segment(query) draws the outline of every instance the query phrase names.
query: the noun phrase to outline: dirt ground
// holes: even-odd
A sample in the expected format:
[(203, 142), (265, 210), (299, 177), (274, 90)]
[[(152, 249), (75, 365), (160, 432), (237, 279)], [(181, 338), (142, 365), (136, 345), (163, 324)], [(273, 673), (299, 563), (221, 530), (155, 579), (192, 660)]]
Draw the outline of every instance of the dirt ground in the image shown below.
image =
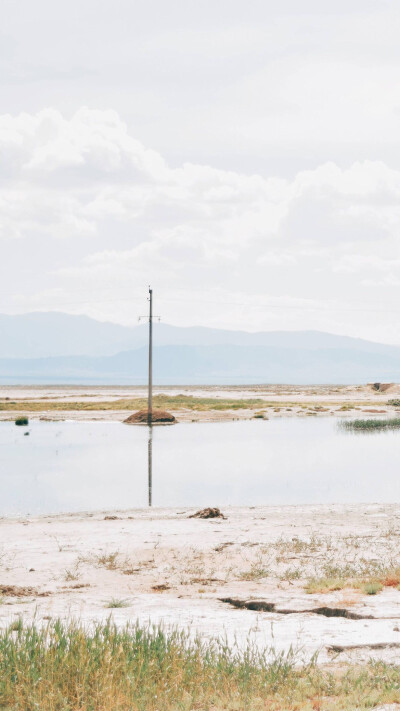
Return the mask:
[(0, 626), (5, 626), (21, 617), (26, 623), (34, 619), (39, 624), (53, 618), (75, 618), (87, 623), (112, 617), (119, 624), (136, 620), (183, 626), (208, 637), (226, 637), (229, 642), (244, 645), (249, 638), (258, 646), (287, 651), (291, 646), (298, 650), (299, 659), (306, 659), (318, 651), (320, 663), (366, 660), (375, 656), (390, 661), (397, 659), (400, 646), (400, 590), (392, 582), (374, 595), (349, 586), (330, 592), (310, 592), (310, 582), (334, 575), (338, 577), (396, 566), (400, 551), (400, 505), (320, 505), (316, 506), (226, 508), (224, 519), (189, 518), (195, 510), (177, 509), (136, 510), (18, 518), (0, 520)]
[[(201, 398), (225, 399), (242, 400), (250, 398), (260, 398), (260, 408), (265, 418), (301, 416), (379, 416), (396, 412), (396, 407), (387, 405), (388, 400), (400, 397), (400, 385), (392, 384), (384, 390), (375, 390), (372, 384), (364, 385), (329, 385), (307, 386), (284, 385), (230, 386), (171, 386), (154, 388), (154, 395), (163, 394), (174, 396), (181, 394)], [(16, 403), (15, 409), (0, 410), (0, 421), (13, 419), (22, 412), (17, 403), (31, 400), (41, 404), (40, 411), (28, 413), (31, 419), (58, 420), (75, 420), (122, 421), (132, 414), (132, 410), (120, 409), (101, 410), (101, 402), (106, 402), (146, 397), (147, 389), (143, 386), (49, 386), (0, 386), (0, 401), (11, 401)], [(256, 410), (244, 409), (220, 410), (215, 409), (200, 410), (168, 408), (180, 422), (217, 421), (227, 421), (235, 419), (252, 419)], [(56, 411), (45, 407), (48, 400), (60, 402), (99, 403), (99, 410), (76, 410)], [(375, 413), (370, 410), (381, 410)]]

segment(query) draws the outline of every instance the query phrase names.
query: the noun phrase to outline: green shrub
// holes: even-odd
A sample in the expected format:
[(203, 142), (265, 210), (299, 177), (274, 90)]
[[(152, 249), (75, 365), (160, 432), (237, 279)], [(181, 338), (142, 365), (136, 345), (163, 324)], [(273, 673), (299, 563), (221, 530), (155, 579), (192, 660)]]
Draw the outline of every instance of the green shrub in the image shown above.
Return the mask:
[(26, 426), (29, 424), (29, 420), (28, 417), (24, 416), (20, 416), (15, 419), (15, 425), (20, 426)]

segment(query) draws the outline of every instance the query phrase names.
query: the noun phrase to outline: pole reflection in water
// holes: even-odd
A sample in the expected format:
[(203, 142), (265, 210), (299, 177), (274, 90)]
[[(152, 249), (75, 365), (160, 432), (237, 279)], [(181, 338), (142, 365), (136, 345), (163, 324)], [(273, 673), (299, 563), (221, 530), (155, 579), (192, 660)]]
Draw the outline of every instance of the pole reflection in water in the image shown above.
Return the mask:
[(152, 426), (149, 426), (148, 441), (148, 506), (151, 507), (152, 505)]

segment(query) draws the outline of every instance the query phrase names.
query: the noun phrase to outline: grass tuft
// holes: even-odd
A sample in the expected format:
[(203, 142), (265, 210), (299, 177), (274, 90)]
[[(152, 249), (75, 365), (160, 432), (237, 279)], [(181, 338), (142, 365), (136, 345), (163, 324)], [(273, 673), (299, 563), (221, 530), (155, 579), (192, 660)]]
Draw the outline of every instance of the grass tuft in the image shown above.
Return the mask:
[(365, 594), (370, 595), (375, 595), (383, 589), (383, 585), (381, 583), (377, 582), (370, 582), (366, 584), (365, 583), (363, 590)]
[(99, 567), (103, 567), (109, 570), (115, 570), (118, 568), (119, 556), (119, 552), (115, 550), (115, 552), (100, 554), (95, 557), (95, 564)]
[(122, 608), (129, 607), (130, 603), (130, 601), (126, 599), (110, 598), (112, 599), (108, 601), (105, 606), (107, 608)]

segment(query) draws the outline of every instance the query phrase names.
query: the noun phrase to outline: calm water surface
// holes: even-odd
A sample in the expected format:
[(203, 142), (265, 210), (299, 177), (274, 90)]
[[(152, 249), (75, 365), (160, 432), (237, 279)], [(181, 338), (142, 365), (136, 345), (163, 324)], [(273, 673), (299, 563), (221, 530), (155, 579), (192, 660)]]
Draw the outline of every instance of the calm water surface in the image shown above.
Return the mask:
[[(395, 502), (400, 500), (400, 432), (361, 433), (353, 434), (341, 431), (335, 419), (281, 419), (224, 423), (190, 424), (153, 428), (152, 455), (152, 502), (154, 506), (207, 506), (310, 503)], [(33, 422), (28, 429), (30, 436), (24, 436), (25, 428), (16, 427), (13, 423), (0, 423), (0, 515), (142, 507), (148, 505), (148, 427), (131, 427), (118, 423), (51, 423)]]

